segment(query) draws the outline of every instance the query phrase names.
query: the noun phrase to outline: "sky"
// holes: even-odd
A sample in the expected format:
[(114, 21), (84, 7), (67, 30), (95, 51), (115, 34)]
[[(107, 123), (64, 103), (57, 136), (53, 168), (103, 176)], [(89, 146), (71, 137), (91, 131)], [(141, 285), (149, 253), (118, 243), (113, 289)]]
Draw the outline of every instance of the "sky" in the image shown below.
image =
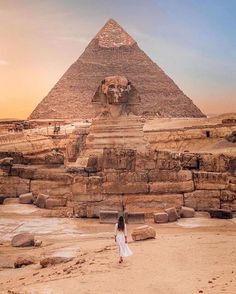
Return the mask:
[(183, 91), (205, 114), (214, 114), (236, 111), (236, 0), (71, 0), (0, 0), (0, 118), (27, 118), (36, 106), (46, 95), (73, 62), (77, 60), (91, 40), (108, 19), (113, 18), (136, 40), (141, 49), (169, 75)]

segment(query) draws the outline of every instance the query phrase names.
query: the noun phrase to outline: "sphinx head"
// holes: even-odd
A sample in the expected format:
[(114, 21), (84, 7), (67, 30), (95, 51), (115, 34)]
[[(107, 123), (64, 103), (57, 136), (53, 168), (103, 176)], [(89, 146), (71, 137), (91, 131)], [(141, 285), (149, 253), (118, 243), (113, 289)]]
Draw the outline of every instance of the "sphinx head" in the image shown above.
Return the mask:
[(111, 77), (106, 77), (102, 82), (102, 92), (107, 98), (107, 102), (110, 104), (116, 104), (114, 105), (126, 103), (128, 102), (129, 95), (130, 89), (131, 91), (130, 83), (127, 79), (126, 77), (120, 76), (109, 76)]
[(103, 79), (100, 84), (97, 90), (92, 99), (92, 101), (96, 108), (96, 112), (97, 116), (108, 117), (118, 117), (122, 115), (137, 114), (138, 112), (138, 107), (140, 103), (140, 98), (135, 88), (132, 84), (126, 77), (122, 76), (110, 76)]

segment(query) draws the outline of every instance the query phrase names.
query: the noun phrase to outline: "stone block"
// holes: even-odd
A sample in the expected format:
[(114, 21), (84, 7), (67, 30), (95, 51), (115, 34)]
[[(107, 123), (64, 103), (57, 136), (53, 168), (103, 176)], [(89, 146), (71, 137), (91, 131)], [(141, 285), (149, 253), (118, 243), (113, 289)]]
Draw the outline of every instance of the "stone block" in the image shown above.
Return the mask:
[(72, 194), (75, 196), (79, 196), (81, 194), (86, 194), (87, 185), (84, 183), (76, 183), (72, 185)]
[(221, 203), (221, 208), (227, 210), (229, 210), (235, 212), (236, 210), (236, 200), (229, 202), (225, 202)]
[(37, 197), (34, 203), (37, 207), (42, 208), (46, 208), (46, 201), (49, 197), (49, 195), (47, 195), (40, 193)]
[(41, 259), (40, 262), (40, 266), (41, 264), (42, 268), (44, 268), (55, 265), (63, 263), (66, 263), (73, 260), (73, 257), (63, 257), (57, 256), (53, 256), (51, 257), (46, 257)]
[(73, 196), (73, 200), (77, 202), (100, 202), (104, 200), (105, 199), (105, 195), (103, 194), (76, 194)]
[[(230, 172), (236, 176), (236, 160), (235, 156), (231, 158), (230, 157), (229, 166), (229, 172)], [(235, 132), (236, 134), (236, 131)]]
[(223, 209), (210, 209), (209, 211), (208, 209), (209, 215), (210, 213), (211, 218), (229, 219), (232, 219), (233, 217), (233, 215), (231, 211)]
[(150, 226), (146, 225), (139, 227), (134, 229), (132, 233), (131, 234), (132, 238), (134, 241), (138, 241), (142, 240), (151, 239), (156, 237), (156, 232), (154, 228)]
[(159, 213), (154, 213), (154, 222), (156, 223), (160, 223), (158, 224), (163, 223), (167, 223), (168, 221), (168, 214), (165, 212), (161, 212)]
[(222, 190), (220, 196), (220, 200), (224, 202), (232, 202), (232, 201), (236, 200), (236, 192), (234, 192), (227, 190)]
[(185, 193), (184, 196), (184, 200), (185, 206), (193, 208), (196, 210), (205, 211), (209, 210), (211, 208), (215, 208), (219, 209), (220, 207), (220, 191), (218, 190), (197, 190), (191, 193)]
[[(99, 217), (99, 213), (104, 210), (107, 211), (114, 211), (112, 210), (122, 211), (122, 200), (121, 195), (102, 195), (101, 200), (97, 199), (98, 195), (80, 195), (83, 197), (78, 196), (75, 201), (69, 202), (66, 204), (73, 207), (76, 214), (80, 217)], [(94, 202), (93, 200), (94, 197)], [(78, 200), (80, 199), (81, 201)]]
[(122, 196), (123, 202), (122, 202), (124, 206), (126, 211), (133, 212), (144, 212), (146, 217), (153, 217), (153, 214), (157, 212), (162, 212), (164, 209), (175, 206), (176, 207), (181, 207), (183, 204), (183, 195), (181, 194), (168, 194), (156, 195), (152, 195), (148, 194), (150, 195), (126, 195)]
[(118, 217), (118, 211), (106, 211), (102, 210), (104, 211), (100, 211), (99, 216), (100, 223), (110, 223), (114, 224), (117, 223)]
[(194, 179), (195, 189), (200, 190), (207, 190), (222, 189), (226, 189), (228, 181), (228, 179), (227, 174), (223, 173), (207, 172), (194, 172)]
[(119, 171), (117, 172), (110, 172), (106, 173), (106, 182), (117, 182), (128, 183), (143, 182), (147, 182), (148, 180), (148, 176), (146, 172), (133, 172), (125, 171), (127, 172)]
[(30, 191), (30, 193), (22, 194), (19, 196), (19, 202), (22, 204), (32, 204), (34, 199), (33, 200), (33, 195)]
[(155, 163), (156, 161), (156, 166), (155, 168), (159, 170), (177, 170), (177, 171), (181, 169), (180, 161), (180, 157), (178, 153), (174, 153), (166, 151), (158, 150), (159, 151), (155, 151), (154, 157)]
[(69, 197), (71, 193), (71, 185), (69, 185), (59, 181), (50, 181), (36, 180), (32, 180), (31, 183), (31, 193), (32, 191), (33, 195), (37, 195), (41, 193), (44, 194), (51, 195), (49, 196), (65, 197)]
[(100, 213), (100, 211), (122, 211), (123, 207), (122, 206), (121, 196), (117, 195), (109, 195), (109, 196), (104, 198), (103, 201), (97, 202), (93, 202), (85, 203), (86, 205), (86, 216), (89, 217), (99, 217)]
[(1, 195), (5, 195), (8, 197), (17, 197), (22, 194), (28, 193), (30, 188), (29, 189), (30, 184), (30, 180), (26, 179), (22, 179), (18, 177), (15, 177), (9, 176), (7, 177), (0, 177), (0, 193)]
[(151, 170), (155, 169), (156, 165), (156, 163), (154, 159), (154, 152), (152, 151), (148, 151), (150, 152), (137, 153), (136, 160), (136, 170), (138, 171)]
[(199, 160), (200, 166), (199, 164), (199, 169), (204, 171), (211, 172), (227, 172), (229, 169), (229, 165), (230, 157), (227, 156), (223, 154), (201, 154)]
[(129, 183), (111, 182), (105, 182), (107, 183), (103, 183), (103, 193), (110, 194), (133, 194), (148, 193), (148, 184), (146, 183), (141, 182), (133, 183)]
[(172, 208), (165, 209), (165, 211), (168, 215), (168, 220), (169, 222), (173, 222), (178, 220), (179, 216), (175, 207), (170, 207)]
[(103, 168), (104, 170), (108, 169), (119, 170), (133, 170), (135, 169), (136, 155), (136, 151), (132, 149), (109, 148), (104, 148), (103, 151)]
[(22, 268), (20, 267), (25, 266), (35, 263), (35, 261), (34, 257), (25, 255), (23, 256), (21, 256), (17, 257), (17, 258), (14, 262), (14, 267), (17, 268)]
[(16, 235), (12, 238), (11, 243), (11, 245), (14, 247), (23, 247), (34, 246), (34, 234), (28, 233), (21, 233)]
[(51, 165), (63, 165), (64, 163), (64, 155), (62, 153), (58, 152), (57, 153), (54, 149), (53, 151), (47, 154), (46, 154), (44, 159), (46, 164)]
[(33, 166), (27, 165), (28, 166), (22, 165), (16, 165), (18, 166), (13, 166), (12, 170), (12, 174), (19, 177), (29, 179), (35, 180), (52, 181), (58, 182), (66, 184), (71, 184), (73, 180), (73, 176), (69, 173), (66, 173), (65, 169), (59, 168), (38, 168), (37, 166)]
[(198, 170), (199, 168), (199, 164), (200, 164), (199, 160), (199, 156), (198, 154), (190, 153), (184, 153), (182, 154), (181, 155), (181, 165), (183, 169), (187, 169), (189, 170), (193, 169)]
[(151, 183), (149, 184), (150, 188), (150, 193), (160, 193), (158, 194), (164, 193), (162, 194), (169, 193), (176, 193), (189, 192), (194, 190), (194, 188), (193, 181), (187, 181), (183, 182), (157, 182)]
[(15, 204), (19, 204), (20, 202), (19, 203), (19, 198), (5, 198), (3, 202), (4, 205)]
[(115, 182), (119, 181), (119, 172), (115, 171), (117, 172), (107, 172), (105, 176), (105, 182)]
[(182, 206), (180, 210), (180, 216), (184, 218), (191, 218), (195, 216), (195, 210), (193, 208)]
[(158, 170), (160, 171), (155, 170), (151, 170), (148, 174), (149, 180), (151, 182), (174, 182), (180, 182), (191, 181), (192, 179), (192, 172), (187, 170), (174, 171), (168, 170)]
[(65, 199), (61, 198), (57, 199), (58, 198), (47, 198), (45, 204), (45, 208), (50, 209), (52, 209), (56, 207), (62, 207), (66, 205), (66, 199), (64, 198)]
[(236, 192), (236, 184), (230, 183), (229, 182), (228, 188), (230, 191), (235, 192)]
[(90, 155), (88, 159), (87, 166), (85, 169), (86, 171), (91, 172), (97, 172), (101, 170), (102, 170), (102, 158), (98, 158), (100, 157), (94, 155)]
[(102, 192), (102, 188), (103, 178), (98, 176), (90, 176), (89, 178), (88, 176), (86, 187), (86, 192), (89, 194), (101, 194)]
[(148, 177), (147, 172), (120, 172), (119, 175), (118, 181), (122, 183), (129, 183), (144, 182), (148, 182)]
[(132, 224), (132, 223), (141, 224), (145, 222), (145, 216), (144, 212), (126, 212), (125, 215), (125, 219), (127, 223)]

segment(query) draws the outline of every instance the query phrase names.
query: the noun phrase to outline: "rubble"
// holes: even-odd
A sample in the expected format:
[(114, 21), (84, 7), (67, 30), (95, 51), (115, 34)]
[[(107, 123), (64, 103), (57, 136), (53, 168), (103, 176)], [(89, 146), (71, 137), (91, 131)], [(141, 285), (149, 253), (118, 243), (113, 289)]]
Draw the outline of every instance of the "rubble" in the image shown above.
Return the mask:
[(151, 239), (156, 237), (156, 232), (154, 228), (150, 226), (146, 225), (139, 227), (133, 230), (131, 234), (132, 238), (134, 241), (138, 241), (142, 240)]

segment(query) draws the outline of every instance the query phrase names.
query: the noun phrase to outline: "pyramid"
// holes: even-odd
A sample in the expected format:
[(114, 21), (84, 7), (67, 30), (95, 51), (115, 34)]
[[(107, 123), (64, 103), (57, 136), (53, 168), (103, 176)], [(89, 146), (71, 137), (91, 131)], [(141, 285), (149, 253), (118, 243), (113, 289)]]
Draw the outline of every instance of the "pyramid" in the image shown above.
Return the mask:
[(140, 114), (145, 116), (154, 115), (162, 117), (203, 117), (204, 115), (184, 93), (179, 88), (170, 77), (141, 50), (135, 40), (114, 20), (110, 19), (91, 41), (77, 61), (73, 63), (48, 94), (38, 105), (29, 117), (31, 119), (86, 119), (94, 117), (95, 113), (91, 100), (99, 84), (105, 77), (117, 75), (126, 76), (132, 83), (139, 92), (141, 99), (141, 103)]

